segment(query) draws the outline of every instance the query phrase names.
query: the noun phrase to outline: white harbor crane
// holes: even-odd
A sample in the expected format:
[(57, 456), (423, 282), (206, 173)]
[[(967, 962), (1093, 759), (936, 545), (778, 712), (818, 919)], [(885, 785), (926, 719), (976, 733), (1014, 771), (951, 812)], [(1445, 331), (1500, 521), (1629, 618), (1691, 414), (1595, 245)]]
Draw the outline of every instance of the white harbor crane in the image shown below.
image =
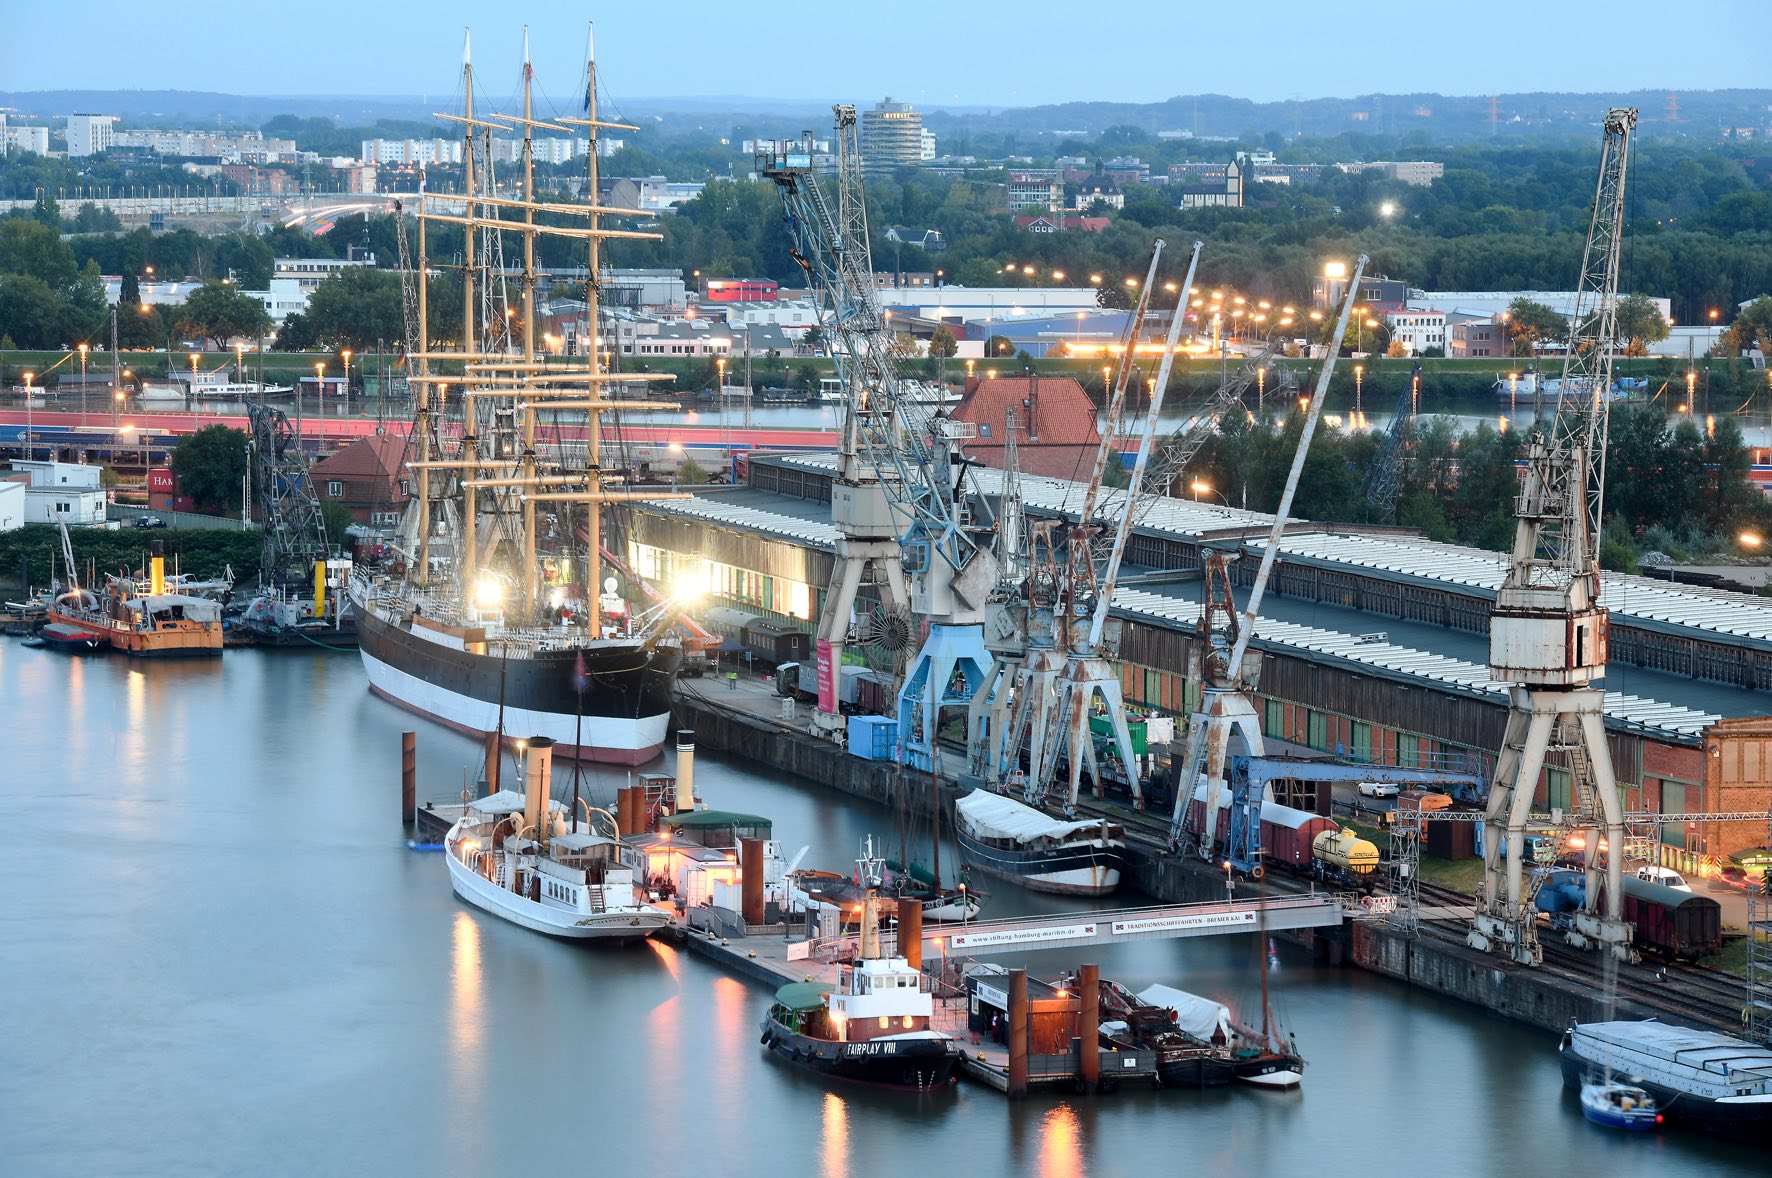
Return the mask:
[[(1097, 704), (1111, 725), (1112, 748), (1128, 778), (1135, 806), (1143, 806), (1142, 786), (1120, 687), (1117, 627), (1110, 631), (1108, 614), (1134, 520), (1133, 505), (1139, 501), (1154, 448), (1156, 430), (1203, 243), (1196, 241), (1170, 322), (1140, 434), (1139, 448), (1124, 494), (1117, 498), (1103, 491), (1108, 464), (1121, 462), (1116, 442), (1136, 359), (1136, 347), (1164, 243), (1157, 241), (1138, 310), (1130, 325), (1118, 379), (1110, 397), (1095, 464), (1079, 516), (1067, 539), (1067, 562), (1054, 622), (1053, 649), (1063, 660), (1050, 687), (1050, 707), (1042, 700), (1032, 710), (1029, 738), (1030, 768), (1024, 792), (1028, 803), (1055, 805), (1069, 815), (1075, 811), (1083, 768), (1088, 766), (1098, 798), (1102, 793), (1103, 765), (1099, 765), (1089, 721)], [(1065, 754), (1068, 780), (1056, 789), (1059, 754)]]
[(1612, 108), (1605, 116), (1602, 155), (1554, 420), (1537, 424), (1526, 448), (1512, 555), (1490, 619), (1490, 666), (1496, 680), (1510, 685), (1510, 711), (1485, 816), (1484, 881), (1467, 943), (1531, 966), (1541, 962), (1535, 907), (1523, 870), (1524, 834), (1541, 772), (1550, 757), (1561, 761), (1572, 779), (1568, 825), (1603, 834), (1611, 851), (1602, 867), (1597, 858), (1599, 837), (1585, 839), (1586, 902), (1569, 940), (1579, 947), (1604, 946), (1619, 956), (1630, 956), (1631, 929), (1622, 918), (1621, 860), (1625, 839), (1624, 817), (1602, 721), (1603, 692), (1592, 684), (1605, 675), (1609, 612), (1600, 606), (1599, 544), (1628, 155), (1637, 117), (1635, 108)]
[[(1178, 773), (1170, 829), (1171, 845), (1180, 848), (1194, 790), (1203, 782), (1206, 788), (1202, 827), (1193, 833), (1201, 858), (1215, 859), (1219, 794), (1226, 786), (1227, 749), (1233, 728), (1241, 734), (1251, 757), (1265, 754), (1260, 722), (1250, 697), (1255, 663), (1247, 657), (1264, 591), (1273, 569), (1336, 361), (1336, 348), (1331, 346), (1320, 371), (1291, 467), (1247, 602), (1240, 615), (1236, 612), (1223, 562), (1207, 561), (1207, 580), (1194, 644), (1203, 692), (1200, 709), (1192, 718), (1184, 760)], [(1331, 340), (1342, 340), (1368, 257), (1359, 255)]]
[(835, 734), (841, 726), (835, 687), (857, 590), (871, 571), (888, 615), (927, 618), (930, 632), (909, 666), (898, 697), (900, 756), (920, 768), (931, 768), (942, 709), (966, 705), (987, 677), (991, 661), (982, 637), (986, 600), (999, 579), (989, 524), (974, 517), (978, 498), (967, 491), (966, 465), (954, 446), (970, 429), (922, 406), (895, 370), (892, 338), (875, 293), (861, 176), (857, 115), (852, 104), (833, 107), (838, 144), (838, 202), (833, 209), (814, 175), (812, 136), (793, 143), (765, 145), (756, 156), (757, 172), (777, 184), (794, 256), (817, 293), (843, 391), (845, 410), (837, 473), (832, 485), (832, 518), (839, 531), (836, 562), (816, 633), (819, 695), (814, 728)]

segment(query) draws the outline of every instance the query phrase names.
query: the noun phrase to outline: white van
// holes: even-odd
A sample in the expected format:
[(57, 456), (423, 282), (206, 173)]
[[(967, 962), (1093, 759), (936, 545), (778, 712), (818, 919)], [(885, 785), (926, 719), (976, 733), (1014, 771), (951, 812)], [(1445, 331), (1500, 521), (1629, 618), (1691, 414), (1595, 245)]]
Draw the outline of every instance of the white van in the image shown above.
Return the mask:
[(1673, 869), (1652, 865), (1644, 865), (1635, 870), (1635, 876), (1640, 880), (1681, 891), (1690, 892), (1693, 890), (1682, 875)]

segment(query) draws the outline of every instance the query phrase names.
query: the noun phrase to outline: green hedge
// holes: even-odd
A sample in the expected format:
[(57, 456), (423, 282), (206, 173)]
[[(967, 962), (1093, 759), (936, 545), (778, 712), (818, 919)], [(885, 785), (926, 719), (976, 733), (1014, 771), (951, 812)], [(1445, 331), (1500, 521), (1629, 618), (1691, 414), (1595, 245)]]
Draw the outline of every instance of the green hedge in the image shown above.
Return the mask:
[[(154, 540), (163, 541), (170, 571), (176, 556), (178, 571), (204, 578), (217, 576), (230, 564), (237, 577), (244, 578), (256, 573), (260, 551), (260, 537), (257, 529), (248, 532), (189, 529), (140, 530), (127, 526), (117, 531), (87, 527), (70, 529), (73, 552), (84, 579), (88, 567), (96, 567), (101, 577), (125, 567), (135, 571), (142, 566)], [(0, 579), (17, 584), (23, 562), (28, 561), (30, 584), (40, 587), (48, 583), (52, 559), (59, 575), (62, 568), (59, 528), (49, 525), (32, 525), (0, 534)]]

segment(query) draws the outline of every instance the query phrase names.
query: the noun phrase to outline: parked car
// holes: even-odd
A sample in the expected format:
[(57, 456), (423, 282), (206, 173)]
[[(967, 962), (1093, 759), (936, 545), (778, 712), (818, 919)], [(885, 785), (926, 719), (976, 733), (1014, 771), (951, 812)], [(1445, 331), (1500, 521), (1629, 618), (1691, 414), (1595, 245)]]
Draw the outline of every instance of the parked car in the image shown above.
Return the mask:
[(1396, 797), (1400, 794), (1401, 788), (1398, 784), (1369, 781), (1364, 781), (1357, 784), (1357, 791), (1363, 796), (1374, 798)]
[(1645, 865), (1638, 868), (1634, 874), (1637, 879), (1679, 891), (1692, 892), (1692, 888), (1680, 873), (1670, 868), (1653, 865)]
[(134, 526), (138, 528), (163, 528), (167, 526), (164, 520), (157, 516), (151, 515), (145, 515), (136, 518)]

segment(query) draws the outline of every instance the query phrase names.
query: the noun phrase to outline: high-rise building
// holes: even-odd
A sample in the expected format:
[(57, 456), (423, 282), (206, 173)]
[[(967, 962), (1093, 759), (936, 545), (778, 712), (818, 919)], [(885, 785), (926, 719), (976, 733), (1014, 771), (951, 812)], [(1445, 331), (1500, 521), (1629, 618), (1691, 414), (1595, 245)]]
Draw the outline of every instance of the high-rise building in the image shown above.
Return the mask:
[(907, 103), (894, 102), (888, 97), (870, 109), (860, 113), (860, 140), (863, 168), (865, 172), (883, 172), (902, 167), (917, 167), (923, 159), (923, 132), (921, 115)]
[(113, 124), (117, 121), (116, 116), (79, 114), (66, 116), (67, 154), (71, 157), (81, 157), (99, 154), (107, 150), (112, 144)]

